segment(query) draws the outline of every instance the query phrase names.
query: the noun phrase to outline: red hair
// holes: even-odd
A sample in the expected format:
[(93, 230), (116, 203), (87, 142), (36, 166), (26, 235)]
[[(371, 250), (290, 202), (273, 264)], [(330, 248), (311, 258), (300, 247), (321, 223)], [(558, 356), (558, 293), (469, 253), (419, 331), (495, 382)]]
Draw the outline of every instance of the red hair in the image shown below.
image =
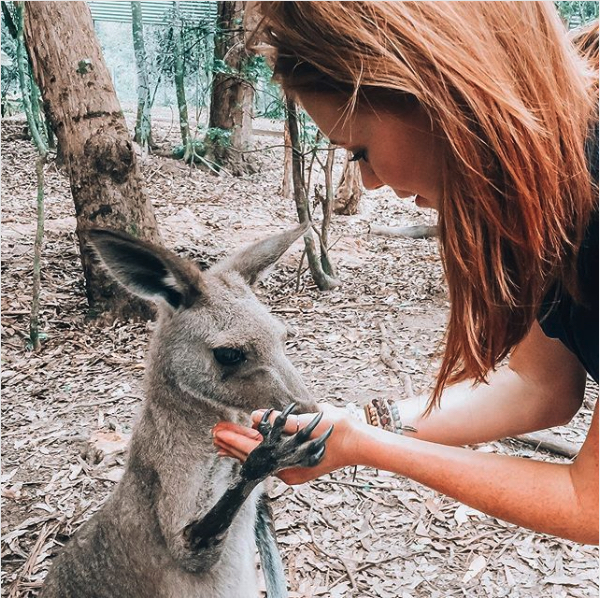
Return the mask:
[(336, 91), (347, 95), (350, 109), (360, 108), (362, 96), (371, 101), (383, 98), (389, 110), (402, 110), (407, 97), (416, 99), (428, 114), (447, 151), (443, 168), (444, 187), (439, 216), (441, 250), (451, 301), (445, 351), (430, 407), (437, 403), (445, 385), (467, 379), (484, 383), (487, 375), (527, 333), (537, 317), (544, 294), (557, 281), (578, 298), (576, 258), (590, 215), (597, 205), (597, 191), (592, 188), (584, 147), (590, 125), (599, 118), (594, 100), (597, 78), (571, 44), (551, 2), (292, 2), (257, 2), (260, 21), (248, 44), (272, 58), (275, 75), (287, 90)]

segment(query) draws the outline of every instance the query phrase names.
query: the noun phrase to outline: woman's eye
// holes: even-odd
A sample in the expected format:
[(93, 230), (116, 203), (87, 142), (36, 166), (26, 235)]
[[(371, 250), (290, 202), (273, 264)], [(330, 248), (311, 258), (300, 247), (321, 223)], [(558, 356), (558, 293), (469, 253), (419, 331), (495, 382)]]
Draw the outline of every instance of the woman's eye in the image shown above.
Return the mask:
[(233, 348), (217, 348), (213, 349), (213, 354), (217, 362), (222, 365), (230, 366), (237, 365), (241, 363), (246, 359), (243, 351), (239, 349)]
[(358, 161), (362, 160), (366, 162), (368, 162), (366, 150), (362, 149), (352, 154), (354, 155), (348, 160), (351, 161)]

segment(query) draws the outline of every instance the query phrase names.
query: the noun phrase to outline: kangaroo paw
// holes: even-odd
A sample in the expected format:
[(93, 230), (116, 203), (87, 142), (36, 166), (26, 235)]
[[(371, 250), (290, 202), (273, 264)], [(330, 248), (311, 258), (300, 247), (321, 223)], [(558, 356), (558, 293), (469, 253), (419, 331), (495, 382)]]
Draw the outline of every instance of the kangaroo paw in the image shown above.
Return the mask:
[(322, 419), (322, 413), (318, 414), (307, 426), (291, 436), (283, 434), (284, 427), (288, 417), (293, 411), (295, 404), (291, 403), (270, 425), (268, 420), (272, 410), (266, 412), (258, 426), (258, 430), (263, 437), (263, 441), (249, 454), (241, 470), (242, 477), (250, 480), (263, 479), (283, 469), (294, 467), (310, 467), (319, 463), (323, 458), (325, 451), (325, 444), (333, 429), (333, 425), (317, 439), (310, 439), (311, 434)]

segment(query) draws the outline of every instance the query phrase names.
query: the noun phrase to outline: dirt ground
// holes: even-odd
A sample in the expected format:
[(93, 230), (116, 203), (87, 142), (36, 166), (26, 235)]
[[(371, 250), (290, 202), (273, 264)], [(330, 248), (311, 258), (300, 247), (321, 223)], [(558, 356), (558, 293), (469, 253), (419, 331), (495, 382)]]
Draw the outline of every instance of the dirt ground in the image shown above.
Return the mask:
[[(18, 137), (23, 124), (2, 122), (2, 596), (35, 596), (54, 554), (80, 524), (92, 514), (118, 481), (124, 462), (124, 441), (143, 396), (144, 355), (152, 324), (118, 322), (107, 328), (85, 322), (86, 304), (76, 242), (73, 207), (67, 179), (50, 162), (46, 168), (46, 228), (42, 281), (42, 329), (47, 336), (39, 354), (27, 349), (35, 220), (35, 153), (30, 143)], [(355, 474), (349, 468), (296, 488), (274, 483), (276, 520), (292, 598), (326, 597), (437, 598), (454, 597), (574, 598), (598, 596), (598, 549), (526, 531), (465, 507), (411, 481), (380, 471), (360, 467)], [(415, 392), (424, 392), (433, 382), (448, 306), (436, 241), (388, 238), (369, 235), (369, 224), (393, 226), (434, 223), (432, 214), (381, 190), (365, 195), (359, 216), (335, 218), (332, 225), (333, 259), (344, 285), (330, 293), (319, 293), (304, 270), (296, 283), (302, 248), (298, 242), (257, 290), (259, 296), (292, 330), (288, 352), (316, 397), (337, 405), (362, 404), (376, 396), (406, 397), (409, 381)], [(280, 137), (264, 134), (273, 126), (263, 122), (258, 140), (260, 172), (244, 178), (218, 177), (165, 158), (142, 157), (141, 166), (166, 246), (206, 265), (250, 241), (292, 225), (296, 219), (293, 201), (281, 199), (282, 153)], [(599, 390), (590, 382), (584, 407), (570, 425), (552, 430), (557, 436), (580, 446)], [(563, 459), (508, 439), (473, 449), (552, 460)], [(162, 125), (163, 142), (175, 141), (166, 121)]]

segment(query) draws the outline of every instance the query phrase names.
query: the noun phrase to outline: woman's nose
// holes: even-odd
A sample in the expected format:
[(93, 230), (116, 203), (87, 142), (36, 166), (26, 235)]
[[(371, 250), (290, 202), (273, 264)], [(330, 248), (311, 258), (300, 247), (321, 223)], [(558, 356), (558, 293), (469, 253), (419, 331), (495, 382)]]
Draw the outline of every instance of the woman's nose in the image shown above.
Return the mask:
[(361, 161), (360, 165), (361, 177), (364, 188), (368, 190), (374, 190), (384, 186), (384, 184), (375, 174), (369, 165)]

